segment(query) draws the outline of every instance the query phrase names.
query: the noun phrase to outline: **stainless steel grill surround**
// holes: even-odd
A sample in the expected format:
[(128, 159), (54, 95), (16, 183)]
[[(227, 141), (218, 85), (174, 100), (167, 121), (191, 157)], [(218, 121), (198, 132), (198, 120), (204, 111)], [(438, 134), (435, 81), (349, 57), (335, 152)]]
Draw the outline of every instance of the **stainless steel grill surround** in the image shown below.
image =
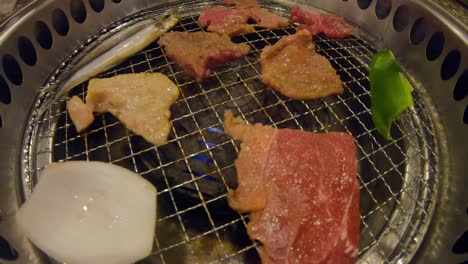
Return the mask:
[[(390, 48), (395, 54), (418, 92), (415, 108), (405, 113), (398, 123), (397, 133), (402, 139), (382, 145), (362, 121), (368, 110), (365, 106), (366, 94), (351, 93), (349, 97), (326, 99), (311, 103), (289, 100), (270, 92), (275, 104), (262, 105), (271, 98), (262, 97), (265, 89), (258, 85), (258, 48), (233, 68), (223, 67), (215, 72), (211, 83), (198, 86), (180, 74), (180, 68), (164, 57), (148, 58), (159, 47), (153, 46), (144, 53), (144, 61), (137, 58), (121, 71), (139, 71), (138, 65), (149, 64), (147, 70), (162, 70), (176, 80), (182, 90), (194, 84), (199, 93), (182, 95), (176, 107), (199, 108), (181, 116), (173, 115), (173, 125), (191, 123), (195, 125), (187, 132), (173, 128), (174, 136), (168, 144), (181, 152), (182, 156), (171, 161), (164, 162), (163, 152), (146, 145), (139, 146), (139, 140), (127, 133), (110, 140), (108, 130), (126, 131), (110, 116), (102, 116), (101, 125), (90, 130), (86, 136), (57, 137), (57, 131), (73, 131), (60, 104), (53, 106), (48, 117), (41, 120), (45, 125), (35, 120), (32, 111), (39, 87), (62, 74), (67, 65), (87, 52), (97, 38), (109, 35), (105, 29), (132, 22), (128, 17), (156, 16), (171, 5), (170, 1), (159, 2), (122, 0), (119, 4), (107, 0), (101, 13), (94, 12), (88, 1), (83, 1), (87, 12), (86, 20), (80, 24), (70, 14), (69, 1), (36, 1), (26, 6), (0, 26), (0, 58), (9, 53), (16, 59), (22, 70), (23, 80), (21, 85), (15, 85), (4, 75), (4, 65), (0, 64), (0, 74), (6, 80), (12, 99), (10, 104), (0, 104), (0, 115), (3, 121), (0, 133), (2, 154), (0, 162), (0, 233), (16, 247), (20, 256), (18, 263), (44, 263), (50, 260), (27, 242), (16, 228), (13, 214), (32, 188), (36, 178), (36, 169), (54, 160), (61, 160), (48, 152), (59, 152), (60, 143), (84, 141), (85, 151), (64, 158), (93, 158), (92, 153), (103, 147), (109, 160), (123, 166), (127, 165), (147, 177), (159, 173), (163, 180), (159, 199), (165, 199), (177, 209), (159, 219), (157, 224), (163, 226), (174, 218), (183, 232), (182, 241), (172, 243), (157, 240), (152, 260), (159, 262), (176, 261), (178, 256), (168, 253), (186, 250), (187, 260), (201, 260), (197, 250), (213, 239), (220, 252), (217, 261), (242, 261), (246, 256), (256, 261), (255, 245), (251, 243), (240, 249), (231, 249), (222, 241), (230, 239), (223, 230), (247, 223), (246, 217), (239, 217), (218, 227), (216, 216), (212, 218), (213, 205), (222, 201), (226, 194), (207, 199), (200, 191), (200, 176), (194, 175), (193, 156), (202, 154), (217, 162), (214, 168), (203, 173), (227, 176), (220, 178), (223, 187), (231, 186), (232, 165), (222, 166), (217, 159), (215, 149), (186, 149), (187, 140), (209, 140), (202, 114), (205, 110), (214, 114), (215, 119), (207, 122), (220, 128), (221, 121), (219, 107), (232, 107), (250, 121), (263, 121), (280, 127), (289, 126), (317, 131), (323, 131), (349, 128), (348, 122), (354, 122), (363, 128), (362, 136), (374, 140), (371, 150), (361, 148), (361, 152), (369, 154), (367, 164), (376, 166), (376, 180), (362, 186), (361, 195), (379, 179), (390, 188), (390, 202), (379, 204), (380, 220), (369, 211), (361, 217), (376, 219), (374, 224), (382, 220), (390, 225), (376, 238), (362, 236), (371, 243), (360, 250), (362, 264), (380, 261), (406, 263), (413, 259), (422, 263), (436, 263), (442, 258), (448, 262), (461, 262), (464, 257), (451, 254), (451, 247), (467, 225), (465, 210), (466, 162), (468, 155), (464, 138), (468, 130), (462, 118), (468, 99), (454, 100), (451, 94), (456, 81), (467, 68), (467, 32), (461, 19), (451, 15), (439, 5), (431, 1), (393, 1), (387, 18), (379, 19), (375, 16), (376, 0), (367, 9), (361, 10), (355, 1), (304, 1), (303, 5), (316, 7), (342, 16), (358, 26), (361, 39), (337, 42), (320, 38), (316, 39), (324, 55), (335, 60), (342, 74), (350, 77), (344, 84), (364, 90), (366, 64), (375, 48)], [(440, 75), (443, 60), (451, 50), (458, 50), (461, 55), (460, 65), (452, 78), (443, 82)], [(34, 67), (24, 63), (19, 55), (17, 41), (20, 36), (25, 36), (31, 40), (37, 52), (37, 63)], [(185, 217), (195, 210), (205, 213), (207, 229), (195, 236), (186, 227)], [(35, 24), (38, 20), (45, 22), (51, 30), (53, 42), (51, 49), (43, 49), (36, 40)], [(426, 50), (429, 40), (435, 32), (442, 32), (444, 39), (442, 53), (434, 61), (427, 61)], [(201, 201), (185, 208), (178, 208), (180, 195), (176, 190), (191, 183)], [(215, 2), (187, 2), (182, 16), (186, 18), (180, 29), (196, 29), (191, 18), (200, 8)], [(56, 8), (63, 9), (68, 19), (69, 31), (64, 37), (55, 32), (51, 17)], [(179, 162), (188, 168), (190, 179), (179, 183), (171, 182), (166, 169)], [(399, 33), (393, 29), (393, 19), (396, 9), (405, 4), (409, 11), (408, 25)], [(420, 17), (424, 17), (426, 34), (422, 42), (417, 45), (412, 44), (409, 37), (413, 23)], [(261, 30), (254, 36), (238, 39), (250, 43), (275, 41), (281, 34)], [(131, 152), (116, 159), (112, 157), (111, 145), (126, 141)], [(261, 3), (285, 16), (293, 2), (283, 1), (285, 5)], [(105, 142), (89, 148), (87, 140), (104, 130)], [(402, 157), (403, 164), (391, 164), (385, 171), (387, 164), (376, 163), (377, 153), (390, 162)], [(235, 153), (237, 145), (231, 140), (225, 139), (217, 145), (224, 151), (229, 147)], [(236, 87), (236, 79), (246, 92), (237, 96), (229, 87)], [(315, 119), (315, 126), (306, 127), (300, 115)], [(210, 95), (224, 92), (228, 97), (216, 103)], [(146, 156), (150, 152), (160, 161), (159, 168)], [(285, 114), (277, 121), (269, 112)], [(254, 118), (254, 113), (263, 113), (264, 119)], [(364, 112), (353, 112), (356, 103)], [(209, 102), (201, 108), (195, 101)], [(384, 206), (396, 206), (394, 210), (386, 211)], [(358, 54), (353, 50), (362, 46), (362, 53)], [(401, 153), (386, 159), (387, 153)], [(343, 117), (340, 109), (345, 109), (349, 114)], [(328, 111), (325, 122), (321, 111)], [(162, 62), (154, 67), (150, 61)], [(412, 199), (424, 196), (427, 200)], [(393, 192), (392, 186), (397, 186), (397, 192)], [(296, 111), (299, 106), (306, 110)]]

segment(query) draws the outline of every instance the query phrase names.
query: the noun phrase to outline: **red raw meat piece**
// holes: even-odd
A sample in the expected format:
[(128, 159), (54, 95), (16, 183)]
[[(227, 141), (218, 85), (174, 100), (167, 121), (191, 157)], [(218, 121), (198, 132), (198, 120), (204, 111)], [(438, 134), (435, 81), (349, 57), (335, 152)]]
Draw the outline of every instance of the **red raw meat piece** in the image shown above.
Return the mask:
[(299, 29), (305, 29), (309, 31), (312, 35), (316, 35), (322, 33), (326, 36), (332, 38), (340, 39), (353, 34), (354, 30), (349, 24), (347, 24), (343, 18), (335, 15), (326, 15), (316, 12), (304, 10), (297, 6), (293, 6), (290, 16), (290, 22), (295, 23), (301, 24)]
[(223, 63), (241, 58), (248, 54), (250, 50), (250, 46), (244, 43), (238, 44), (233, 43), (228, 36), (214, 33), (197, 31), (199, 32), (168, 32), (163, 35), (158, 42), (164, 49), (167, 56), (175, 61), (179, 65), (190, 75), (195, 77), (198, 80), (202, 80), (210, 76), (212, 68)]
[(358, 251), (360, 218), (359, 207), (359, 187), (356, 175), (356, 149), (353, 137), (349, 134), (333, 132), (321, 134), (288, 129), (276, 129), (258, 124), (248, 125), (242, 120), (233, 118), (232, 113), (228, 111), (225, 115), (226, 133), (242, 141), (241, 150), (235, 164), (238, 175), (238, 188), (228, 194), (229, 205), (239, 212), (252, 211), (247, 229), (250, 238), (261, 241), (260, 255), (263, 263), (353, 263)]

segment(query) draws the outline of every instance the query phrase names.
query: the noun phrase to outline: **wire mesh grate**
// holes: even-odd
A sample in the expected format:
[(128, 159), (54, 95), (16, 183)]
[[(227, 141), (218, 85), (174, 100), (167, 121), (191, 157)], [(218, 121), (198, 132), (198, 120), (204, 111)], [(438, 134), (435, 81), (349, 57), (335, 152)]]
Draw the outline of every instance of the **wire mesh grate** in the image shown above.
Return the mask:
[[(364, 263), (366, 254), (376, 254), (386, 262), (396, 258), (393, 248), (389, 251), (388, 245), (392, 245), (418, 230), (418, 219), (428, 214), (427, 210), (434, 184), (435, 165), (432, 158), (436, 155), (431, 126), (419, 120), (430, 120), (421, 98), (415, 94), (415, 106), (400, 117), (393, 128), (391, 141), (382, 140), (371, 121), (368, 70), (368, 64), (375, 49), (365, 40), (355, 37), (333, 40), (320, 36), (313, 37), (318, 52), (328, 58), (342, 79), (345, 91), (342, 95), (313, 100), (292, 100), (270, 89), (261, 82), (259, 57), (263, 47), (274, 44), (282, 37), (295, 33), (295, 27), (274, 30), (258, 29), (256, 32), (232, 38), (235, 43), (247, 43), (253, 48), (245, 58), (218, 67), (209, 78), (199, 84), (166, 56), (156, 42), (117, 67), (99, 76), (108, 77), (123, 73), (158, 72), (165, 74), (180, 87), (180, 98), (171, 108), (172, 130), (167, 144), (155, 147), (129, 131), (111, 114), (97, 115), (93, 124), (82, 135), (77, 133), (66, 112), (64, 100), (59, 111), (38, 123), (55, 120), (51, 149), (39, 149), (37, 155), (43, 153), (51, 155), (53, 162), (72, 160), (96, 160), (113, 163), (137, 172), (155, 185), (158, 190), (158, 208), (157, 233), (153, 252), (148, 260), (163, 263), (259, 262), (256, 243), (248, 238), (246, 230), (248, 215), (238, 214), (229, 208), (226, 198), (228, 190), (236, 187), (236, 173), (233, 164), (239, 150), (239, 144), (223, 134), (223, 112), (229, 109), (250, 123), (261, 123), (280, 128), (290, 128), (316, 132), (340, 131), (350, 133), (355, 137), (358, 147), (358, 176), (361, 186), (361, 239), (359, 255)], [(187, 16), (172, 30), (179, 31), (200, 31), (196, 16)], [(86, 95), (86, 84), (74, 88), (66, 99), (76, 94), (84, 99)], [(405, 254), (404, 243), (401, 242), (400, 254)]]

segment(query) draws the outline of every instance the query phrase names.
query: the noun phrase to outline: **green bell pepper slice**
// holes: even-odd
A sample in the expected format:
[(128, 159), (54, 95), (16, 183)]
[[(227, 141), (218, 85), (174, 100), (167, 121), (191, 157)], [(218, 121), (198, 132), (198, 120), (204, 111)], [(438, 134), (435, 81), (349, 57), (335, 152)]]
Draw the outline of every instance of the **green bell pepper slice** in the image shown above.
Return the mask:
[(371, 90), (371, 109), (372, 119), (377, 130), (385, 139), (390, 140), (390, 130), (393, 120), (401, 114), (406, 109), (414, 105), (412, 94), (413, 87), (401, 71), (401, 69), (392, 52), (387, 50), (377, 52), (372, 58), (369, 75)]

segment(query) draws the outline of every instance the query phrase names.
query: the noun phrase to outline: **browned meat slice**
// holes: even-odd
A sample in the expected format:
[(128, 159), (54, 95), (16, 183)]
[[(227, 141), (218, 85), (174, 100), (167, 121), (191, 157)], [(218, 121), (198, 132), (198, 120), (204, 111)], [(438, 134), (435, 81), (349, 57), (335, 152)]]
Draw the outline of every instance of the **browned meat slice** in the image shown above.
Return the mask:
[(199, 25), (202, 27), (207, 27), (207, 31), (214, 32), (221, 34), (226, 34), (229, 36), (235, 36), (255, 32), (254, 27), (248, 23), (248, 12), (244, 10), (239, 10), (229, 9), (224, 7), (218, 6), (220, 7), (207, 8), (203, 10), (198, 20)]
[(294, 6), (291, 12), (290, 17), (290, 21), (294, 23), (299, 23), (302, 25), (298, 28), (308, 30), (312, 35), (316, 35), (322, 33), (328, 37), (333, 38), (339, 39), (353, 34), (354, 30), (350, 25), (346, 23), (344, 19), (338, 16), (334, 15), (327, 15), (316, 12), (304, 10), (297, 6)]
[(240, 212), (252, 211), (247, 228), (249, 237), (262, 242), (260, 252), (262, 263), (353, 263), (358, 251), (360, 218), (359, 207), (359, 186), (356, 176), (356, 149), (353, 137), (349, 134), (332, 132), (323, 134), (287, 129), (276, 129), (258, 124), (248, 126), (244, 121), (233, 118), (232, 113), (228, 112), (225, 115), (225, 131), (236, 139), (243, 141), (238, 158), (235, 162), (238, 178), (238, 188), (228, 194), (228, 202), (234, 209)]
[(256, 26), (271, 29), (276, 29), (286, 27), (288, 26), (288, 20), (278, 15), (266, 10), (262, 8), (249, 8), (251, 9), (246, 9), (249, 13), (249, 17), (255, 21), (256, 22)]
[[(77, 129), (84, 129), (92, 123), (86, 121), (83, 126), (82, 120), (87, 120), (92, 117), (92, 112), (102, 113), (109, 112), (118, 118), (128, 129), (141, 136), (147, 141), (155, 145), (161, 145), (165, 143), (170, 132), (170, 124), (169, 119), (171, 115), (170, 107), (177, 99), (179, 95), (179, 89), (171, 80), (161, 73), (140, 73), (136, 74), (124, 74), (109, 78), (97, 79), (90, 80), (85, 104), (77, 97), (72, 98), (68, 103), (67, 108)], [(78, 115), (80, 118), (72, 118)], [(75, 99), (78, 98), (79, 102)], [(83, 116), (87, 118), (81, 118)]]
[(223, 5), (229, 6), (233, 6), (234, 10), (240, 10), (245, 11), (249, 18), (253, 20), (256, 24), (256, 26), (271, 29), (275, 29), (284, 27), (288, 26), (288, 21), (280, 16), (264, 9), (259, 6), (257, 0), (223, 0)]
[(198, 19), (198, 24), (202, 27), (207, 27), (211, 25), (216, 25), (222, 23), (225, 18), (233, 13), (233, 10), (220, 6), (216, 6), (218, 7), (212, 7), (204, 9), (200, 15)]
[[(262, 27), (272, 29), (282, 28), (288, 26), (288, 21), (280, 16), (259, 7), (259, 6), (256, 0), (243, 0), (241, 1), (225, 0), (222, 5), (233, 6), (233, 8), (229, 9), (221, 6), (204, 9), (199, 17), (198, 22), (201, 27), (208, 27), (207, 30), (212, 32), (216, 32), (220, 34), (226, 34), (230, 36), (235, 36), (243, 34), (255, 32), (254, 26)], [(249, 25), (249, 18), (256, 23), (253, 25)]]
[(94, 120), (94, 117), (92, 112), (92, 108), (91, 108), (87, 105), (77, 96), (73, 96), (67, 103), (67, 110), (69, 113), (71, 119), (74, 124), (76, 129), (78, 133), (80, 133), (86, 129)]
[(248, 54), (250, 50), (250, 46), (244, 43), (240, 44), (233, 43), (227, 35), (219, 35), (215, 33), (203, 32), (169, 32), (164, 34), (158, 42), (164, 49), (167, 56), (172, 59), (183, 68), (185, 72), (199, 80), (207, 78), (211, 73), (212, 68), (225, 62), (241, 58)]
[(286, 96), (295, 99), (313, 99), (328, 96), (334, 94), (339, 94), (343, 92), (342, 82), (328, 60), (320, 54), (316, 53), (315, 48), (312, 42), (312, 37), (308, 31), (302, 30), (291, 36), (284, 37), (272, 46), (264, 48), (261, 54), (262, 76), (262, 82)]

